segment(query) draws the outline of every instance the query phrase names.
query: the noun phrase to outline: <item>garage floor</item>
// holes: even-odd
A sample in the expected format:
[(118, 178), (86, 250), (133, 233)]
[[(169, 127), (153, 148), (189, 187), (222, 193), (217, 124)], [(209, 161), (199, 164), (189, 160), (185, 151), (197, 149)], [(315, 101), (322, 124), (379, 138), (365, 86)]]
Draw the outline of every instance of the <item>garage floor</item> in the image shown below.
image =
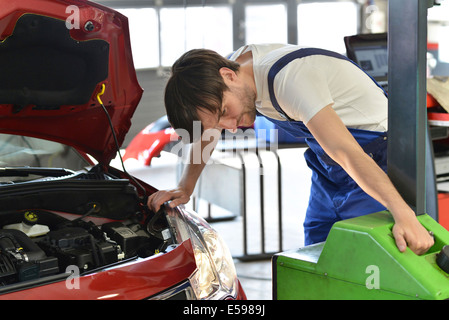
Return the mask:
[[(263, 151), (259, 153), (264, 167), (263, 173), (264, 197), (264, 228), (262, 233), (260, 190), (259, 160), (254, 154), (245, 153), (244, 159), (246, 171), (246, 179), (247, 201), (246, 205), (247, 231), (247, 250), (244, 249), (243, 217), (239, 216), (223, 221), (210, 220), (210, 224), (218, 231), (227, 244), (235, 260), (237, 274), (249, 300), (272, 300), (272, 288), (271, 255), (277, 252), (303, 247), (303, 230), (302, 225), (307, 204), (310, 185), (310, 172), (303, 159), (304, 148), (278, 150), (282, 168), (282, 250), (279, 250), (279, 229), (277, 185), (277, 171), (278, 165), (276, 157), (270, 151)], [(178, 157), (172, 154), (163, 152), (161, 157), (153, 160), (152, 166), (147, 168), (133, 167), (131, 163), (126, 163), (127, 170), (132, 174), (159, 189), (173, 188), (176, 184), (178, 173)], [(205, 218), (209, 215), (213, 218), (234, 215), (219, 207), (213, 205), (209, 207), (205, 201), (201, 200), (196, 203), (196, 211)], [(192, 209), (193, 203), (188, 203), (186, 207)], [(267, 253), (265, 258), (260, 257), (262, 252)], [(261, 242), (266, 243), (262, 248)], [(232, 184), (227, 187), (232, 188)], [(226, 193), (221, 196), (226, 197)]]

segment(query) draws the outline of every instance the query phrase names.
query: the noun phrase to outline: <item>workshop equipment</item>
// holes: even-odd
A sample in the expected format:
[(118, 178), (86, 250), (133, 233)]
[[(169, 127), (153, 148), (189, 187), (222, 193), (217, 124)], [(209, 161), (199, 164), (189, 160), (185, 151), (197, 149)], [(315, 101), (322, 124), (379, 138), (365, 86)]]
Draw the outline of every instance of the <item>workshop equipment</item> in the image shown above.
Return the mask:
[(385, 211), (337, 222), (332, 228), (326, 242), (316, 244), (291, 251), (280, 253), (273, 257), (273, 299), (381, 299), (449, 299), (449, 247), (445, 247), (449, 242), (449, 232), (429, 216), (425, 214), (417, 217), (424, 227), (434, 233), (435, 245), (424, 255), (418, 256), (408, 248), (402, 254), (398, 249), (391, 231), (394, 224), (391, 214)]

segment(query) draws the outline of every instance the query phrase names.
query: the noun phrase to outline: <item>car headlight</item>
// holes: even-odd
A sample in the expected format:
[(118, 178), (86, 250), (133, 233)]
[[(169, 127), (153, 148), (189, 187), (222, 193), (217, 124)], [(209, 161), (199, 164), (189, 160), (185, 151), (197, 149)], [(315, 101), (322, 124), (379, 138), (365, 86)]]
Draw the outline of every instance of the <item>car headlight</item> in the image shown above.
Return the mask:
[(189, 280), (197, 298), (198, 299), (223, 299), (229, 296), (235, 297), (238, 283), (234, 263), (230, 251), (220, 236), (211, 226), (195, 213), (187, 210), (181, 210), (175, 217), (172, 212), (168, 214), (170, 223), (174, 226), (177, 231), (178, 240), (186, 241), (190, 237), (197, 266), (197, 270), (192, 274)]
[(219, 299), (228, 295), (235, 296), (236, 282), (237, 277), (232, 257), (226, 245), (216, 231), (212, 229), (205, 229), (201, 230), (200, 237), (192, 241), (194, 248), (194, 252), (198, 270), (191, 276), (190, 281), (198, 299), (216, 298)]

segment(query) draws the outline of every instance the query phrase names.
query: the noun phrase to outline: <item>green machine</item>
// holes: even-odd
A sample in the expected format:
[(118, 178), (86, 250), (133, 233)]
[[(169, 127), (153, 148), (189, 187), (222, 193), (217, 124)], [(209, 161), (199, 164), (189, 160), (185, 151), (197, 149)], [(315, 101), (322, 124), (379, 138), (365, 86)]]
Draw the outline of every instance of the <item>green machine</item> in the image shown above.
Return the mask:
[(275, 299), (283, 300), (292, 299), (298, 300), (307, 299), (349, 299), (353, 300), (364, 299), (392, 299), (396, 300), (407, 299), (449, 299), (449, 248), (444, 245), (449, 243), (449, 232), (427, 215), (420, 215), (418, 218), (425, 228), (434, 233), (435, 245), (424, 255), (417, 255), (407, 248), (403, 254), (397, 248), (391, 231), (394, 223), (392, 216), (386, 211), (337, 222), (333, 227), (325, 242), (278, 254), (273, 257), (273, 294)]

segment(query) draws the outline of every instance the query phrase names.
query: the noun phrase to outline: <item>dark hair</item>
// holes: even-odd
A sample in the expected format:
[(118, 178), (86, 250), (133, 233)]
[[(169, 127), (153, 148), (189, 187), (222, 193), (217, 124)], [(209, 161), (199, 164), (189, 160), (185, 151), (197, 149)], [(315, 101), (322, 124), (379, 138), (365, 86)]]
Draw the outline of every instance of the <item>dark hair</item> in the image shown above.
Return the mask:
[[(207, 110), (213, 113), (217, 112), (221, 109), (223, 93), (227, 88), (219, 71), (221, 67), (226, 67), (236, 72), (239, 70), (239, 64), (223, 57), (214, 51), (206, 49), (193, 49), (184, 54), (173, 64), (170, 77), (165, 88), (165, 104), (168, 120), (174, 129), (184, 129), (190, 134), (190, 143), (193, 138), (193, 125), (194, 121), (199, 121), (197, 110), (199, 109)], [(201, 126), (201, 132), (203, 132), (203, 126)]]

